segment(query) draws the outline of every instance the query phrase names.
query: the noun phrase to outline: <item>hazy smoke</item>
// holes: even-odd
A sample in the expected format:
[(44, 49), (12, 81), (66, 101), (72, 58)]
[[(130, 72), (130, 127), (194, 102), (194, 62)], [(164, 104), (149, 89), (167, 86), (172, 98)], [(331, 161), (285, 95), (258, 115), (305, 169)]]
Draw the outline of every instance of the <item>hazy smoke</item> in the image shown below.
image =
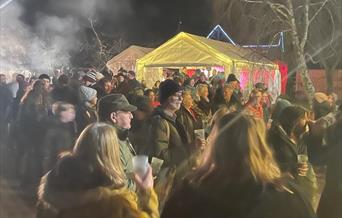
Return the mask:
[(132, 13), (128, 0), (117, 0), (113, 1), (103, 0), (38, 0), (14, 1), (8, 5), (0, 12), (1, 24), (1, 39), (0, 64), (2, 69), (14, 68), (19, 69), (27, 68), (45, 72), (50, 71), (54, 66), (69, 65), (70, 53), (80, 49), (85, 31), (90, 25), (89, 19), (97, 20), (107, 13), (111, 13), (110, 19), (120, 19), (120, 16)]
[[(121, 0), (14, 0), (0, 12), (1, 20), (0, 26), (2, 30), (0, 34), (1, 40), (0, 62), (1, 66), (12, 66), (43, 71), (49, 71), (53, 66), (70, 65), (70, 56), (85, 50), (84, 41), (92, 42), (94, 36), (90, 28), (89, 18), (94, 21), (97, 32), (102, 34), (103, 38), (107, 37), (108, 41), (122, 39), (127, 43), (154, 47), (167, 40), (180, 30), (196, 34), (207, 35), (212, 27), (210, 22), (211, 16), (208, 0), (188, 0), (186, 5), (183, 0), (163, 1)], [(182, 25), (178, 26), (180, 20), (182, 21)]]

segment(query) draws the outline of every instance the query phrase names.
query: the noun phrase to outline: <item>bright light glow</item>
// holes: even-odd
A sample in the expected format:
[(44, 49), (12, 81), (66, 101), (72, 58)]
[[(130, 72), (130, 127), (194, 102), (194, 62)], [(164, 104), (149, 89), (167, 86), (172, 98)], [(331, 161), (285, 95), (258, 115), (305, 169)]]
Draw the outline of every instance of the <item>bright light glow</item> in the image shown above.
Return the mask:
[(216, 25), (213, 29), (208, 35), (207, 38), (211, 38), (213, 34), (217, 31), (218, 31), (224, 35), (229, 41), (231, 44), (236, 45), (237, 45), (229, 36), (223, 29), (220, 25)]
[(7, 1), (0, 5), (0, 10), (4, 8), (14, 0), (7, 0)]
[(282, 52), (284, 52), (284, 36), (283, 32), (280, 32), (280, 36), (279, 40), (277, 44), (265, 45), (244, 45), (241, 47), (250, 48), (273, 48), (280, 47)]

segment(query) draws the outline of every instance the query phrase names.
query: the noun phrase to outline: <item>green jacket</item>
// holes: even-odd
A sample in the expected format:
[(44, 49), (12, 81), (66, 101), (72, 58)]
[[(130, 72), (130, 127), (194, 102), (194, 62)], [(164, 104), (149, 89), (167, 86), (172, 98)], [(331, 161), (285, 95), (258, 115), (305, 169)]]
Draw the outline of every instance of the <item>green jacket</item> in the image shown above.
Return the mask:
[(151, 119), (151, 135), (150, 133), (151, 141), (151, 147), (149, 150), (149, 155), (159, 158), (164, 160), (164, 165), (169, 167), (173, 166), (177, 166), (189, 157), (189, 152), (187, 147), (186, 138), (186, 133), (182, 126), (176, 121), (176, 117), (171, 117), (164, 113), (162, 108), (158, 107), (154, 112)]
[(136, 153), (132, 145), (129, 141), (128, 136), (128, 130), (123, 129), (115, 125), (113, 126), (116, 128), (119, 140), (120, 148), (120, 157), (122, 164), (124, 168), (124, 172), (126, 173), (127, 177), (127, 185), (130, 190), (135, 191), (136, 191), (136, 187), (134, 182), (131, 178), (130, 180), (130, 175), (133, 171), (133, 166), (132, 159), (136, 154)]

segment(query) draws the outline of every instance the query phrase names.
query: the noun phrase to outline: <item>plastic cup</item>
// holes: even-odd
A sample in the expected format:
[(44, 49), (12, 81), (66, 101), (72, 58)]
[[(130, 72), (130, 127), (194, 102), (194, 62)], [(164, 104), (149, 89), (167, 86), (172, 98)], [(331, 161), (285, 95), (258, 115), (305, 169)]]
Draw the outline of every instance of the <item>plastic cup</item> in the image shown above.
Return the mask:
[[(303, 167), (301, 166), (306, 165), (308, 164), (308, 156), (304, 154), (299, 154), (301, 155), (297, 155), (297, 160), (299, 167)], [(305, 175), (299, 174), (299, 176), (307, 176)]]
[(205, 140), (205, 130), (203, 129), (196, 129), (198, 130), (194, 130), (195, 137), (200, 139), (201, 140)]
[(133, 171), (141, 177), (144, 177), (146, 175), (148, 168), (148, 157), (144, 155), (137, 155), (132, 158), (133, 167)]
[(157, 175), (159, 173), (164, 162), (164, 160), (158, 158), (152, 157), (151, 163), (152, 171), (153, 175)]
[(301, 154), (297, 156), (297, 160), (299, 164), (307, 164), (308, 162), (308, 156), (304, 154)]

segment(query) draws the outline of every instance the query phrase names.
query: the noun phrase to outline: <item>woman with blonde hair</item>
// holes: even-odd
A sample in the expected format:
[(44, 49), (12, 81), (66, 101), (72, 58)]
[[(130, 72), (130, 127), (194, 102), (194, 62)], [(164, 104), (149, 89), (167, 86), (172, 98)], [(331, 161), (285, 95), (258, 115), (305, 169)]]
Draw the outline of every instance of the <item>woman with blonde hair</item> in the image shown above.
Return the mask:
[(191, 175), (186, 179), (183, 185), (170, 199), (167, 203), (161, 217), (165, 218), (172, 217), (180, 218), (185, 217), (189, 218), (196, 217), (206, 218), (227, 217), (242, 218), (257, 217), (264, 218), (279, 217), (286, 217), (307, 218), (314, 217), (314, 213), (311, 208), (295, 188), (290, 186), (284, 182), (279, 169), (274, 159), (272, 152), (266, 142), (266, 128), (262, 121), (240, 113), (231, 113), (224, 116), (215, 126), (211, 134), (210, 141), (200, 167)]
[(88, 126), (80, 135), (71, 154), (67, 154), (59, 160), (54, 168), (42, 178), (38, 193), (38, 203), (37, 218), (86, 218), (96, 217), (100, 218), (137, 217), (159, 217), (158, 208), (157, 197), (153, 189), (153, 180), (150, 166), (144, 177), (134, 175), (136, 183), (140, 189), (137, 195), (126, 188), (126, 176), (123, 170), (120, 158), (120, 148), (115, 129), (108, 124), (102, 123), (95, 123)]
[(196, 106), (194, 108), (195, 111), (199, 116), (202, 121), (206, 121), (207, 122), (211, 119), (212, 115), (211, 108), (211, 103), (209, 97), (209, 92), (208, 85), (204, 84), (200, 84), (196, 86), (197, 90), (197, 94), (199, 98), (195, 103), (196, 103)]

